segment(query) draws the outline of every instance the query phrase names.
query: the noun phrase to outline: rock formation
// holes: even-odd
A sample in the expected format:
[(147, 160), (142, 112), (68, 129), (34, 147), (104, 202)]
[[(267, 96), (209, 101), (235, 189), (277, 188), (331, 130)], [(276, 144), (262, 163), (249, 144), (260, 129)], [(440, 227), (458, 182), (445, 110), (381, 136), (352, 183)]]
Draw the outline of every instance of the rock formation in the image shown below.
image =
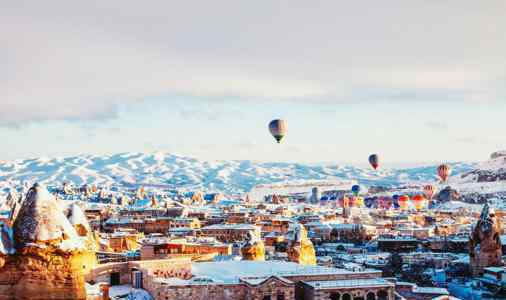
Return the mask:
[(485, 204), (480, 217), (473, 229), (470, 238), (469, 246), (470, 252), (470, 264), (473, 275), (480, 275), (485, 267), (494, 266), (502, 266), (502, 250), (500, 238), (501, 230), (500, 222), (493, 209), (489, 208), (488, 204)]
[(316, 259), (315, 250), (311, 241), (308, 239), (306, 230), (302, 224), (298, 224), (294, 231), (294, 237), (289, 246), (288, 247), (287, 252), (289, 260), (303, 265), (316, 265)]
[(0, 269), (0, 300), (22, 299), (86, 299), (85, 284), (85, 276), (96, 263), (94, 252), (86, 248), (85, 240), (76, 231), (65, 215), (54, 197), (42, 186), (35, 184), (28, 192), (24, 201), (16, 217), (12, 228), (2, 228), (1, 242), (3, 265)]
[(249, 231), (246, 240), (241, 249), (241, 253), (244, 260), (263, 261), (265, 260), (265, 247), (263, 241), (255, 235), (253, 231)]
[(435, 198), (440, 202), (444, 202), (460, 200), (460, 196), (461, 197), (458, 191), (454, 189), (453, 189), (449, 186), (447, 186), (439, 192), (439, 193)]

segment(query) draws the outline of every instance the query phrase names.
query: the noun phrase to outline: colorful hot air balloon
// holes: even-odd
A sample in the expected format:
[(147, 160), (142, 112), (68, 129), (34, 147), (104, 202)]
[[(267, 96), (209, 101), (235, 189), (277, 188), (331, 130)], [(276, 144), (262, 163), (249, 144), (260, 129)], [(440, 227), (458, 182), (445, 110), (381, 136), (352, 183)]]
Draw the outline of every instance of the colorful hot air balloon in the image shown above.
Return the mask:
[(348, 196), (344, 195), (340, 200), (339, 203), (340, 201), (340, 206), (343, 208), (348, 208), (350, 203), (350, 198), (349, 200)]
[(379, 156), (376, 154), (371, 154), (369, 157), (369, 162), (374, 169), (376, 170), (379, 166)]
[(393, 199), (390, 197), (389, 196), (385, 196), (383, 199), (383, 207), (387, 210), (391, 209), (391, 208), (393, 205)]
[(287, 130), (287, 125), (286, 121), (279, 119), (275, 119), (270, 122), (268, 126), (270, 133), (276, 140), (279, 144), (286, 134)]
[(398, 201), (400, 209), (400, 210), (404, 211), (407, 210), (408, 206), (408, 204), (410, 197), (407, 195), (401, 195), (400, 197), (399, 195)]
[(436, 191), (436, 187), (433, 185), (431, 184), (427, 184), (429, 185), (425, 185), (423, 188), (424, 193), (427, 199), (431, 200)]
[(355, 206), (358, 207), (363, 207), (364, 205), (364, 198), (360, 197), (356, 197), (355, 202)]
[(412, 199), (413, 204), (416, 210), (418, 211), (422, 210), (425, 205), (425, 198), (423, 195), (419, 194), (416, 194)]
[(446, 182), (451, 173), (451, 166), (447, 164), (443, 164), (438, 167), (437, 172), (439, 176), (443, 182)]
[(364, 203), (367, 208), (372, 208), (374, 204), (374, 199), (372, 198), (365, 198)]
[(398, 203), (399, 197), (399, 195), (393, 195), (392, 198), (392, 203), (395, 209), (399, 209), (400, 205), (399, 207), (399, 201)]
[(361, 189), (359, 185), (353, 185), (351, 189), (352, 193), (356, 196), (359, 194), (360, 190)]
[(383, 209), (384, 207), (384, 198), (385, 197), (381, 196), (377, 198), (376, 203), (376, 208), (379, 209)]
[(353, 196), (349, 198), (349, 207), (355, 207), (356, 205), (356, 198), (357, 197)]

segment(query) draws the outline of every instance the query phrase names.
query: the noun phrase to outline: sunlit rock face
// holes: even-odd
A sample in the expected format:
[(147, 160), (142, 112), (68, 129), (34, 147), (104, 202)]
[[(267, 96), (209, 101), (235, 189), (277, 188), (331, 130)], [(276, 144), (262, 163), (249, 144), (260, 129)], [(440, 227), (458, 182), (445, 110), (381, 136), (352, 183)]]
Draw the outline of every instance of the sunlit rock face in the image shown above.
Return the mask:
[(49, 193), (45, 187), (36, 184), (28, 192), (14, 220), (12, 229), (2, 229), (2, 255), (4, 262), (0, 270), (0, 300), (15, 299), (86, 299), (85, 284), (85, 276), (96, 263), (95, 253), (86, 246), (86, 237), (81, 237), (71, 223), (54, 197)]
[(288, 257), (290, 261), (298, 263), (302, 265), (316, 265), (316, 258), (314, 246), (307, 236), (307, 232), (305, 228), (302, 224), (298, 224), (295, 230), (294, 237), (292, 241), (287, 250)]
[(261, 261), (265, 261), (265, 247), (263, 241), (256, 236), (251, 230), (248, 234), (247, 239), (241, 249), (241, 253), (244, 260)]
[(485, 267), (496, 266), (502, 266), (502, 251), (500, 238), (501, 230), (500, 222), (493, 209), (489, 208), (488, 204), (485, 204), (480, 217), (472, 231), (470, 238), (470, 263), (473, 275), (480, 275)]

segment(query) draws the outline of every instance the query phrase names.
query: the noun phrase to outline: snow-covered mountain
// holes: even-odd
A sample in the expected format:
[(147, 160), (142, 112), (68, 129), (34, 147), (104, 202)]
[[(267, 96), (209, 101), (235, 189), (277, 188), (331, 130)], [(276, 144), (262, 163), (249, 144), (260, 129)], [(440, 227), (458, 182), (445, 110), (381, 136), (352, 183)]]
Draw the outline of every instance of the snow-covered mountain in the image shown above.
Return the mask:
[(474, 169), (453, 177), (450, 183), (461, 192), (468, 193), (490, 194), (497, 193), (501, 193), (506, 195), (506, 151), (499, 151), (491, 154), (490, 159), (484, 162), (476, 164)]
[[(420, 183), (437, 181), (436, 166), (427, 166), (414, 168), (373, 170), (369, 168), (359, 168), (350, 166), (320, 165), (293, 163), (271, 163), (248, 161), (206, 161), (164, 153), (123, 153), (121, 154), (99, 156), (89, 155), (60, 158), (42, 158), (12, 161), (0, 163), (0, 189), (11, 183), (32, 182), (36, 181), (51, 185), (71, 182), (78, 185), (95, 183), (99, 185), (154, 186), (165, 188), (180, 188), (237, 193), (247, 192), (257, 185), (265, 184), (311, 180), (337, 181), (344, 180), (355, 180), (364, 185), (396, 185), (416, 182)], [(454, 174), (469, 172), (474, 168), (471, 164), (461, 163), (452, 164)]]

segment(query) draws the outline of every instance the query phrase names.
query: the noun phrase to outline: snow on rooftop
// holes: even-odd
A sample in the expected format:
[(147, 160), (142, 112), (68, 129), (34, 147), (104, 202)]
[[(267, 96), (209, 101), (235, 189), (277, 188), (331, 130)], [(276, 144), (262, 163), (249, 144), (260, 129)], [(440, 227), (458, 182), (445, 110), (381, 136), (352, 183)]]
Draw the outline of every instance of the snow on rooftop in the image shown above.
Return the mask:
[(348, 274), (353, 272), (348, 270), (333, 268), (318, 266), (303, 266), (299, 264), (291, 262), (269, 261), (222, 261), (218, 262), (210, 262), (192, 263), (192, 274), (196, 276), (207, 276), (207, 277), (228, 283), (237, 283), (241, 277), (258, 277), (281, 276), (307, 274)]
[(393, 287), (395, 284), (380, 278), (376, 278), (374, 279), (356, 279), (344, 280), (322, 281), (310, 281), (305, 283), (311, 286), (316, 289), (325, 289), (344, 288), (348, 287), (352, 288), (359, 287)]

